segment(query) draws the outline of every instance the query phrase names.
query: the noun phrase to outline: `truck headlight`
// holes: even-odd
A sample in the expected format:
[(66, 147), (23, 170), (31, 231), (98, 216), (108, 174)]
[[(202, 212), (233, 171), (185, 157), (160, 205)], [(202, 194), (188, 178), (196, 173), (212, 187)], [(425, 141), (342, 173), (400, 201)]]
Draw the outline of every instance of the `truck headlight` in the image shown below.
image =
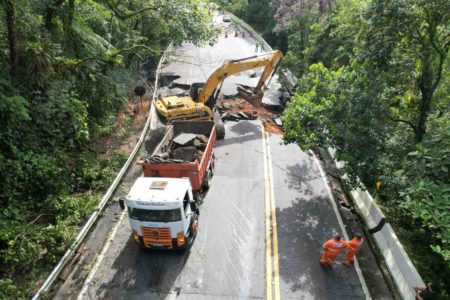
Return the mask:
[(185, 243), (185, 238), (184, 233), (185, 232), (181, 231), (177, 233), (177, 244), (179, 247), (184, 245)]
[(140, 242), (139, 237), (136, 231), (134, 230), (132, 230), (132, 234), (135, 241), (135, 242), (139, 244)]

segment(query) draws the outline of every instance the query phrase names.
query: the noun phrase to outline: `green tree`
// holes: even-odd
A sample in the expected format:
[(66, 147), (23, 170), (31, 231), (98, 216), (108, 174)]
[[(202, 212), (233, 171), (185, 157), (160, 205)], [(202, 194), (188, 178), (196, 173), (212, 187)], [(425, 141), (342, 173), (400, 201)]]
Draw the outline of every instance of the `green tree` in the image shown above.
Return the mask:
[(369, 181), (378, 173), (375, 162), (383, 152), (386, 133), (384, 122), (386, 110), (377, 100), (379, 90), (370, 80), (368, 76), (361, 76), (364, 72), (362, 67), (356, 70), (349, 68), (341, 68), (336, 71), (330, 71), (321, 64), (317, 64), (310, 67), (310, 72), (299, 83), (299, 89), (287, 105), (283, 118), (284, 127), (286, 132), (284, 138), (288, 142), (295, 142), (303, 149), (315, 149), (319, 147), (326, 148), (333, 147), (336, 151), (336, 158), (346, 163), (345, 168), (340, 171), (348, 174), (348, 183), (352, 185), (358, 185), (357, 177)]
[(440, 254), (450, 264), (450, 180), (450, 117), (447, 113), (447, 115), (436, 120), (433, 125), (437, 126), (435, 131), (424, 139), (423, 142), (416, 145), (416, 150), (408, 154), (406, 168), (405, 179), (409, 182), (408, 186), (404, 191), (400, 192), (402, 199), (401, 206), (405, 211), (408, 216), (412, 216), (419, 226), (422, 226), (434, 234), (439, 242), (432, 246), (434, 251)]
[(395, 87), (397, 96), (391, 105), (392, 109), (391, 120), (405, 123), (413, 130), (417, 142), (421, 142), (426, 133), (426, 126), (428, 117), (433, 111), (433, 96), (441, 81), (445, 63), (448, 56), (450, 45), (450, 2), (445, 0), (439, 1), (415, 0), (385, 0), (381, 1), (372, 1), (367, 11), (367, 25), (364, 33), (365, 37), (361, 53), (371, 61), (375, 69), (384, 71), (385, 80), (391, 87)]
[[(356, 1), (348, 0), (339, 2), (338, 6), (328, 13), (311, 21), (308, 30), (308, 39), (302, 39), (302, 33), (293, 32), (289, 42), (288, 61), (300, 75), (299, 88), (284, 112), (285, 141), (298, 143), (301, 148), (332, 147), (338, 160), (345, 162), (345, 167), (340, 171), (346, 174), (345, 181), (350, 188), (358, 184), (358, 177), (370, 191), (379, 178), (383, 183), (377, 199), (382, 206), (423, 276), (448, 287), (448, 280), (437, 276), (432, 269), (441, 269), (443, 274), (450, 274), (449, 253), (449, 193), (448, 152), (450, 139), (448, 131), (449, 113), (449, 89), (448, 62), (450, 39), (449, 1), (398, 0), (392, 1)], [(423, 251), (414, 247), (419, 239), (426, 240), (436, 254), (430, 253), (427, 246)], [(286, 30), (296, 29), (298, 19), (294, 18)]]
[(0, 0), (0, 233), (0, 298), (25, 298), (35, 282), (57, 261), (75, 236), (79, 227), (96, 206), (101, 190), (108, 186), (124, 161), (122, 155), (103, 159), (88, 150), (103, 135), (113, 128), (118, 110), (123, 107), (128, 89), (142, 64), (155, 65), (161, 54), (170, 42), (202, 44), (215, 41), (217, 30), (212, 20), (216, 6), (205, 0), (164, 1), (156, 0), (98, 1), (52, 0), (36, 1), (16, 0)]

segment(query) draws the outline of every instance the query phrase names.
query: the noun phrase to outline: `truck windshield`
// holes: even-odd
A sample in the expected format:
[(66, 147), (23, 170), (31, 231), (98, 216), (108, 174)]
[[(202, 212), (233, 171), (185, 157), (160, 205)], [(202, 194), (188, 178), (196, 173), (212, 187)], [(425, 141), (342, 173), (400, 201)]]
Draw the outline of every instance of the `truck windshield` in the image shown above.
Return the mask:
[(175, 209), (163, 210), (151, 210), (128, 207), (129, 214), (130, 218), (135, 219), (140, 221), (155, 222), (173, 222), (181, 220), (181, 211), (179, 208)]

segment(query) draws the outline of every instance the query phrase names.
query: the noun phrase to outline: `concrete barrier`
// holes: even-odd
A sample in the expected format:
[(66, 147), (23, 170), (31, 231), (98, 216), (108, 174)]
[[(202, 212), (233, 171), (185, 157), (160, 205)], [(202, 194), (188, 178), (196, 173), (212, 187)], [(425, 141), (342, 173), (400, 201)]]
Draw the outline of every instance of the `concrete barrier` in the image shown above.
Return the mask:
[(377, 206), (372, 197), (368, 192), (360, 189), (357, 189), (350, 192), (352, 198), (354, 203), (357, 207), (361, 216), (362, 216), (368, 227), (371, 228), (375, 227), (386, 217), (378, 206)]
[[(421, 277), (402, 246), (390, 224), (386, 223), (381, 229), (373, 234), (374, 238), (379, 249), (384, 258), (385, 263), (395, 283), (400, 294), (403, 299), (411, 300), (415, 299), (415, 294), (412, 287), (417, 286), (424, 287), (425, 285)], [(355, 205), (355, 208), (363, 219), (368, 227), (372, 228), (378, 225), (381, 220), (384, 219), (384, 215), (380, 208), (378, 207), (370, 193), (361, 189), (352, 190), (350, 195)]]

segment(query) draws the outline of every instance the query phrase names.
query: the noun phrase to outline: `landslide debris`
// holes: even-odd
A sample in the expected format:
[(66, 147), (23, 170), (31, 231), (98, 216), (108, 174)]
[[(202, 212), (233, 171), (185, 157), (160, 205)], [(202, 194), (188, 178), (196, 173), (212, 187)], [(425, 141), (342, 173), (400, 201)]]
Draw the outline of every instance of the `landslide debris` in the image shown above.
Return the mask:
[(281, 114), (281, 111), (275, 107), (267, 106), (263, 104), (260, 108), (255, 107), (243, 99), (235, 98), (233, 99), (218, 99), (216, 104), (216, 108), (217, 108), (223, 121), (227, 120), (231, 121), (250, 120), (260, 119), (262, 122), (266, 131), (272, 133), (280, 135), (284, 133), (281, 121), (279, 118)]

